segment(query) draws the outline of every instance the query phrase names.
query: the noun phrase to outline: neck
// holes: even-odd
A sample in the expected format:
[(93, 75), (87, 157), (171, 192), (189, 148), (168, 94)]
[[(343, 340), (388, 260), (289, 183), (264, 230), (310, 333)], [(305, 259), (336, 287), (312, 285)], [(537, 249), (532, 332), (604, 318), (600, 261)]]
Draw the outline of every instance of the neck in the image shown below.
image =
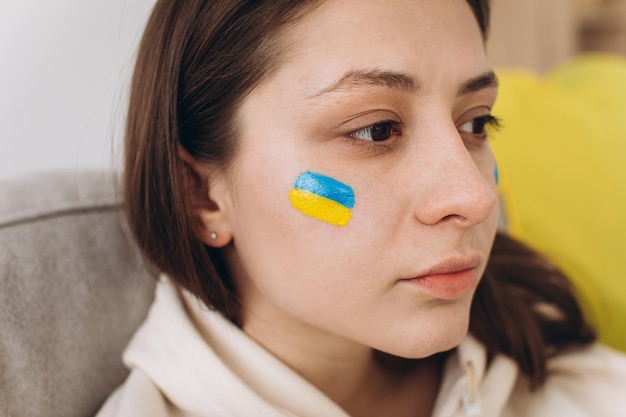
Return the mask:
[(311, 326), (304, 325), (300, 322), (292, 326), (284, 323), (247, 316), (244, 321), (244, 331), (339, 405), (351, 416), (356, 417), (394, 416), (403, 417), (430, 416), (433, 409), (439, 386), (442, 371), (443, 355), (437, 355), (426, 359), (412, 360), (395, 357), (356, 343), (324, 332)]

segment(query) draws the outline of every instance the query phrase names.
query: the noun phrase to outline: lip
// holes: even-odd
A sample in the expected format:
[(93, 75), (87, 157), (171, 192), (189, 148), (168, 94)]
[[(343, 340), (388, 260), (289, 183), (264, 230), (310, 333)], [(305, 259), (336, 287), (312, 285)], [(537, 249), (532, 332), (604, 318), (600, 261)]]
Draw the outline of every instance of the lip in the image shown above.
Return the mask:
[(453, 300), (458, 299), (474, 290), (478, 283), (478, 268), (482, 262), (482, 258), (479, 254), (449, 258), (428, 268), (411, 278), (402, 279), (401, 281), (418, 287), (427, 294), (435, 298), (443, 300)]

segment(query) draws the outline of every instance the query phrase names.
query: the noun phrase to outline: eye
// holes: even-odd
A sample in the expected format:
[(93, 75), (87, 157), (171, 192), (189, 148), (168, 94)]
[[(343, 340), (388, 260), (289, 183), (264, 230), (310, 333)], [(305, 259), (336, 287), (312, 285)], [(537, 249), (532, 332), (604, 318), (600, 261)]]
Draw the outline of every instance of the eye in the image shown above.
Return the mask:
[(481, 139), (485, 139), (487, 135), (486, 128), (489, 126), (500, 127), (499, 119), (491, 115), (486, 115), (472, 119), (460, 126), (459, 131), (466, 133), (472, 134)]
[(384, 121), (382, 122), (376, 123), (360, 129), (350, 133), (348, 136), (355, 138), (364, 140), (369, 141), (376, 141), (374, 142), (383, 141), (389, 139), (392, 135), (396, 134), (395, 129), (400, 123), (395, 121)]

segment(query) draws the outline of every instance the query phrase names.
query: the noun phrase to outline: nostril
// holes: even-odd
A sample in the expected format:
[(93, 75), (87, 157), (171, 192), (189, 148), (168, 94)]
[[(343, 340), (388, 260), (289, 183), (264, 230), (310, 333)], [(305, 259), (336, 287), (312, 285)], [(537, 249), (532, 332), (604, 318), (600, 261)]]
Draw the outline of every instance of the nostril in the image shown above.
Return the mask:
[(443, 217), (439, 220), (439, 223), (450, 222), (456, 222), (460, 224), (467, 222), (469, 219), (466, 217), (460, 214), (450, 214)]
[(462, 217), (456, 214), (451, 214), (449, 215), (445, 216), (439, 221), (446, 221), (456, 219)]

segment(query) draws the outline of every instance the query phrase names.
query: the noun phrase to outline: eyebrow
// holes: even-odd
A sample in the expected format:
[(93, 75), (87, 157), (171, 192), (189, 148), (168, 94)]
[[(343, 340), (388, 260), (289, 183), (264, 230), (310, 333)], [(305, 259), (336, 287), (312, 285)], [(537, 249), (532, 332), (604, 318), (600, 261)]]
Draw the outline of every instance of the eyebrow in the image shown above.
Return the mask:
[(490, 71), (470, 79), (463, 83), (460, 87), (457, 92), (457, 96), (461, 96), (475, 92), (487, 88), (498, 88), (498, 79), (496, 75), (493, 71)]
[[(415, 78), (406, 74), (392, 71), (378, 70), (354, 70), (346, 73), (334, 84), (310, 96), (310, 98), (317, 98), (329, 93), (355, 88), (373, 86), (380, 86), (399, 91), (414, 93), (420, 91), (421, 83)], [(457, 96), (469, 94), (487, 88), (497, 88), (498, 84), (498, 79), (493, 71), (490, 71), (465, 81), (459, 88), (457, 92)]]
[(409, 92), (415, 92), (419, 90), (420, 84), (416, 79), (406, 74), (391, 71), (379, 70), (354, 70), (346, 73), (334, 84), (310, 96), (310, 98), (316, 98), (329, 93), (354, 88), (373, 86), (380, 86), (389, 88), (395, 90)]

